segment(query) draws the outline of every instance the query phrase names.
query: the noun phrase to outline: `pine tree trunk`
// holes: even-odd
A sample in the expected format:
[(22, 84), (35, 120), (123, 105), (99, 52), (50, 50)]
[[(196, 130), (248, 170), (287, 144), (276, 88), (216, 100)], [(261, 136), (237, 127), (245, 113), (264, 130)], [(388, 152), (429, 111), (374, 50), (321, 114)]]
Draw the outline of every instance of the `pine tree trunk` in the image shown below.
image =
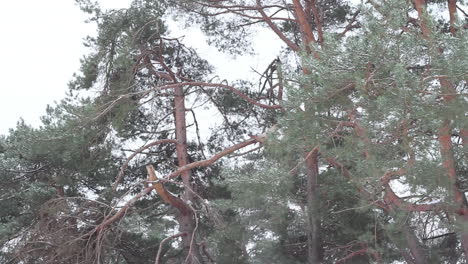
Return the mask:
[[(462, 227), (461, 232), (461, 240), (462, 248), (464, 252), (466, 261), (468, 262), (468, 231), (464, 227), (468, 226), (468, 216), (464, 213), (468, 208), (468, 202), (464, 192), (459, 188), (458, 183), (459, 180), (456, 169), (456, 162), (453, 149), (451, 120), (446, 119), (438, 131), (438, 137), (442, 159), (442, 165), (446, 171), (446, 175), (452, 186), (452, 192), (454, 201), (458, 206), (462, 213), (456, 217), (458, 224)], [(444, 94), (443, 98), (446, 105), (449, 105), (453, 103), (455, 99), (455, 95), (457, 92), (453, 84), (448, 80), (444, 78), (439, 78), (441, 89)], [(463, 147), (466, 148), (467, 144), (467, 138), (468, 132), (462, 128), (459, 135), (462, 137)], [(455, 120), (455, 116), (451, 119)]]
[(309, 264), (317, 264), (322, 263), (323, 259), (323, 252), (321, 240), (320, 220), (319, 203), (319, 195), (318, 176), (319, 172), (318, 167), (318, 151), (314, 149), (311, 153), (307, 154), (305, 162), (307, 170), (307, 229), (308, 261)]
[[(458, 184), (458, 178), (456, 170), (455, 160), (451, 138), (451, 132), (450, 121), (445, 120), (442, 126), (439, 130), (439, 138), (441, 153), (443, 160), (443, 166), (446, 170), (446, 174), (453, 188), (452, 190), (454, 202), (458, 205), (461, 210), (461, 215), (457, 216), (457, 221), (460, 226), (462, 226), (461, 233), (461, 238), (462, 248), (465, 254), (465, 258), (468, 263), (468, 230), (462, 227), (468, 226), (468, 216), (464, 213), (468, 207), (468, 203), (464, 192), (459, 189)], [(464, 137), (467, 132), (462, 130), (461, 136), (462, 136), (464, 146), (466, 143), (466, 138)]]
[[(186, 110), (185, 105), (185, 100), (182, 86), (175, 89), (174, 109), (176, 140), (176, 149), (178, 162), (178, 166), (181, 167), (188, 164), (187, 139), (186, 130), (186, 123), (185, 114)], [(178, 218), (180, 232), (185, 232), (190, 235), (182, 236), (182, 243), (184, 250), (184, 254), (188, 257), (186, 263), (190, 264), (195, 263), (204, 263), (197, 244), (194, 238), (192, 242), (192, 237), (194, 237), (195, 226), (194, 213), (189, 214), (181, 214)], [(190, 178), (192, 173), (188, 170), (181, 175), (184, 186), (184, 194), (182, 198), (186, 203), (193, 204), (193, 194), (189, 188), (191, 188)]]

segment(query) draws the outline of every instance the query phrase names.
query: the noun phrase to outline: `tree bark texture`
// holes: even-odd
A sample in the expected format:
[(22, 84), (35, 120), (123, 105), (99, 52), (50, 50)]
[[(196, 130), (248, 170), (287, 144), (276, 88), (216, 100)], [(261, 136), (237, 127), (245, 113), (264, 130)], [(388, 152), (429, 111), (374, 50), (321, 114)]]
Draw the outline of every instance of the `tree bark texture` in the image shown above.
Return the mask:
[[(176, 149), (178, 162), (178, 166), (182, 167), (188, 164), (187, 141), (185, 111), (186, 113), (184, 92), (182, 87), (175, 87), (174, 110), (175, 125), (176, 139)], [(184, 250), (184, 254), (188, 255), (186, 263), (190, 264), (195, 263), (204, 263), (197, 244), (193, 238), (195, 237), (195, 225), (194, 216), (193, 212), (189, 214), (181, 214), (178, 216), (179, 228), (180, 233), (187, 233), (188, 235), (182, 237), (182, 243)], [(190, 181), (191, 177), (191, 170), (186, 170), (181, 173), (182, 180), (184, 185), (184, 194), (182, 198), (187, 204), (193, 204), (194, 199), (193, 194), (191, 191), (191, 185)]]
[(320, 226), (319, 197), (318, 174), (319, 176), (318, 163), (318, 149), (315, 149), (306, 155), (305, 161), (307, 172), (307, 230), (308, 262), (310, 264), (318, 264), (323, 262), (323, 252)]
[[(452, 138), (452, 133), (451, 120), (449, 119), (445, 119), (438, 131), (438, 138), (442, 160), (442, 164), (445, 170), (452, 189), (453, 198), (459, 209), (460, 214), (456, 216), (457, 221), (461, 228), (461, 235), (460, 233), (462, 248), (464, 252), (466, 261), (468, 262), (468, 215), (466, 214), (468, 207), (468, 202), (464, 191), (460, 190), (458, 183), (459, 180), (456, 169), (456, 162), (454, 154)], [(451, 82), (445, 78), (439, 78), (442, 93), (446, 94), (443, 97), (445, 104), (450, 105), (456, 100), (455, 95), (457, 92), (452, 82)], [(468, 134), (463, 127), (460, 131), (464, 148), (466, 148), (466, 135)], [(455, 120), (456, 116), (451, 119)]]

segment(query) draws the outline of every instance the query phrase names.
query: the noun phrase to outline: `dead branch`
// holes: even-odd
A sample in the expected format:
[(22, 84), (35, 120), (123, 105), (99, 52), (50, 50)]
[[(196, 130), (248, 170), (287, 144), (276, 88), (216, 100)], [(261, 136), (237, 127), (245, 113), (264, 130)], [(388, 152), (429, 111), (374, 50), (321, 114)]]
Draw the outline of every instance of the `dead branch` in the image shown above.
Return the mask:
[[(235, 151), (258, 142), (255, 138), (251, 138), (247, 140), (239, 143), (227, 148), (211, 157), (210, 159), (194, 162), (181, 167), (177, 170), (165, 176), (162, 180), (168, 180), (174, 178), (178, 176), (183, 172), (195, 168), (200, 167), (204, 167), (208, 166), (212, 164), (221, 158), (230, 154)], [(136, 195), (130, 199), (116, 212), (113, 215), (105, 217), (103, 221), (91, 231), (86, 236), (91, 236), (96, 233), (100, 232), (110, 225), (123, 217), (130, 208), (132, 206), (142, 197), (152, 191), (154, 188), (153, 186), (149, 186)], [(266, 134), (265, 136), (258, 136), (257, 138), (266, 138)]]
[(169, 192), (165, 189), (162, 182), (158, 181), (158, 177), (156, 175), (154, 167), (151, 165), (147, 165), (146, 167), (148, 175), (148, 180), (154, 185), (152, 186), (154, 189), (163, 200), (170, 205), (178, 209), (182, 215), (188, 215), (192, 213), (192, 211), (189, 205), (181, 199), (175, 196)]

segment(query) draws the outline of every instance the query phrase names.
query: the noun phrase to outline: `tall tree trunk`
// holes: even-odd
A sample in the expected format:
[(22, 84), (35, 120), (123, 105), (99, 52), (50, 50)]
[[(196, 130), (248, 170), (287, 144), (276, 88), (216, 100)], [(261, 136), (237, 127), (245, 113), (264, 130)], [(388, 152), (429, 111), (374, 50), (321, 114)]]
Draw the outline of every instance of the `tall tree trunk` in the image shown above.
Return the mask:
[[(452, 133), (451, 120), (446, 118), (443, 123), (438, 132), (438, 137), (442, 159), (442, 165), (446, 171), (446, 175), (451, 184), (453, 197), (454, 202), (457, 204), (460, 210), (460, 215), (456, 216), (457, 221), (461, 228), (461, 238), (462, 248), (464, 252), (466, 261), (468, 262), (468, 231), (466, 227), (468, 226), (468, 215), (465, 213), (468, 208), (468, 202), (464, 192), (459, 187), (459, 181), (456, 169), (456, 162), (454, 154), (452, 139)], [(443, 97), (445, 104), (450, 105), (456, 100), (455, 95), (457, 92), (453, 84), (448, 80), (444, 78), (439, 78), (442, 93), (446, 94)], [(460, 136), (462, 137), (464, 148), (466, 148), (466, 142), (468, 133), (463, 127), (460, 132)], [(456, 116), (451, 119), (455, 120)]]
[[(468, 215), (465, 213), (468, 208), (468, 202), (464, 192), (459, 189), (458, 184), (458, 176), (456, 172), (455, 159), (451, 138), (452, 131), (451, 124), (451, 119), (445, 119), (438, 132), (439, 141), (443, 165), (446, 171), (446, 175), (453, 186), (452, 190), (454, 202), (458, 204), (461, 214), (456, 216), (457, 221), (461, 228), (461, 238), (462, 248), (464, 252), (466, 261), (468, 262), (468, 231), (466, 227), (468, 224)], [(445, 104), (450, 105), (455, 99), (457, 91), (451, 81), (443, 77), (439, 77), (439, 80)], [(418, 13), (423, 34), (425, 38), (430, 38), (429, 29), (423, 16), (424, 9), (426, 8), (426, 0), (413, 0)], [(454, 37), (456, 35), (456, 30), (455, 26), (456, 16), (456, 0), (448, 0), (448, 4), (450, 24), (450, 31)], [(468, 134), (463, 127), (460, 134), (465, 136)], [(443, 48), (439, 48), (439, 52), (442, 53)]]
[(319, 172), (318, 167), (318, 149), (314, 149), (313, 151), (306, 155), (305, 161), (307, 172), (307, 229), (308, 261), (309, 264), (318, 264), (323, 262), (323, 252), (321, 236), (320, 223), (319, 200), (319, 195), (318, 176)]
[[(468, 202), (466, 198), (465, 193), (459, 188), (458, 181), (458, 176), (456, 170), (455, 157), (454, 157), (452, 141), (451, 139), (452, 131), (449, 120), (445, 120), (442, 126), (439, 130), (439, 139), (442, 157), (443, 161), (443, 166), (446, 171), (446, 175), (448, 178), (452, 187), (453, 198), (455, 203), (457, 204), (460, 210), (460, 214), (456, 218), (458, 223), (461, 227), (461, 238), (462, 248), (464, 252), (466, 261), (468, 261), (468, 229), (465, 227), (468, 226), (468, 215), (465, 213), (468, 208)], [(466, 147), (466, 135), (468, 134), (463, 128), (460, 133), (463, 140), (464, 147)], [(446, 99), (449, 103), (451, 101)]]
[[(181, 167), (188, 164), (187, 141), (185, 111), (186, 113), (184, 92), (182, 87), (175, 88), (174, 109), (176, 140), (176, 149), (178, 162), (178, 166)], [(191, 212), (187, 214), (181, 213), (178, 218), (179, 226), (179, 230), (182, 234), (184, 232), (190, 235), (182, 237), (182, 244), (184, 249), (184, 253), (188, 256), (186, 263), (190, 264), (195, 263), (204, 263), (200, 253), (199, 248), (194, 238), (195, 238), (195, 221), (193, 212)], [(194, 196), (191, 190), (191, 185), (190, 181), (191, 177), (191, 170), (183, 171), (181, 175), (184, 186), (184, 194), (182, 198), (187, 204), (193, 204), (194, 200)]]

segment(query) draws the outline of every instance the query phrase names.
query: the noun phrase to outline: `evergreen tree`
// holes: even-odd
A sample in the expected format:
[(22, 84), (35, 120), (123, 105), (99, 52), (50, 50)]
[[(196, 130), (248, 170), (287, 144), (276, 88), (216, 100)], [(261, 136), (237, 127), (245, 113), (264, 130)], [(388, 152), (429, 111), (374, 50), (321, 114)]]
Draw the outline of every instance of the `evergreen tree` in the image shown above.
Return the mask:
[[(69, 96), (55, 107), (49, 107), (41, 128), (32, 128), (22, 122), (6, 136), (0, 138), (0, 206), (0, 262), (13, 263), (389, 263), (397, 261), (411, 263), (465, 263), (468, 255), (467, 163), (466, 76), (468, 72), (466, 22), (460, 19), (464, 5), (448, 0), (448, 9), (437, 2), (371, 1), (357, 5), (347, 1), (173, 1), (135, 0), (128, 9), (104, 11), (89, 0), (77, 0), (80, 7), (98, 27), (98, 35), (85, 43), (93, 51), (82, 60), (82, 68), (71, 83)], [(258, 86), (244, 79), (233, 83), (216, 82), (214, 69), (181, 39), (171, 37), (166, 22), (171, 14), (202, 27), (213, 45), (230, 54), (246, 54), (255, 31), (261, 28), (273, 31), (284, 44), (284, 49), (262, 74)], [(206, 110), (219, 113), (220, 120), (205, 121)], [(94, 91), (94, 97), (81, 99), (85, 91)], [(438, 16), (442, 11), (448, 15), (447, 21)], [(214, 125), (209, 134), (204, 127)]]
[[(356, 258), (365, 254), (385, 264), (395, 260), (403, 260), (409, 263), (454, 263), (466, 261), (466, 217), (467, 201), (463, 188), (464, 176), (458, 168), (464, 167), (463, 148), (462, 142), (466, 120), (466, 102), (463, 98), (466, 87), (466, 31), (461, 30), (452, 9), (448, 9), (451, 19), (447, 31), (423, 3), (415, 3), (414, 7), (419, 13), (415, 21), (409, 14), (413, 7), (404, 2), (393, 1), (386, 3), (372, 3), (359, 7), (363, 16), (360, 22), (361, 28), (356, 34), (343, 40), (329, 34), (321, 46), (312, 45), (311, 49), (316, 55), (303, 57), (306, 74), (301, 74), (298, 78), (300, 85), (290, 84), (286, 115), (281, 123), (284, 128), (280, 130), (281, 148), (288, 146), (286, 154), (297, 153), (297, 146), (310, 146), (310, 155), (318, 151), (323, 168), (318, 181), (325, 198), (330, 196), (329, 188), (335, 184), (326, 180), (334, 170), (344, 176), (348, 184), (355, 187), (355, 196), (360, 198), (362, 204), (353, 210), (368, 212), (357, 216), (365, 226), (375, 221), (375, 227), (357, 236), (349, 235), (345, 238), (362, 244), (354, 249), (350, 243), (345, 247), (350, 254), (339, 259), (331, 256), (330, 263), (341, 263), (351, 259), (359, 262)], [(336, 202), (331, 204), (332, 213), (342, 213)], [(321, 220), (322, 232), (326, 232), (328, 218)], [(451, 243), (450, 249), (441, 250), (440, 245)], [(394, 248), (401, 252), (401, 256), (394, 255)], [(357, 227), (355, 222), (347, 228)], [(327, 214), (320, 210), (323, 218)]]

